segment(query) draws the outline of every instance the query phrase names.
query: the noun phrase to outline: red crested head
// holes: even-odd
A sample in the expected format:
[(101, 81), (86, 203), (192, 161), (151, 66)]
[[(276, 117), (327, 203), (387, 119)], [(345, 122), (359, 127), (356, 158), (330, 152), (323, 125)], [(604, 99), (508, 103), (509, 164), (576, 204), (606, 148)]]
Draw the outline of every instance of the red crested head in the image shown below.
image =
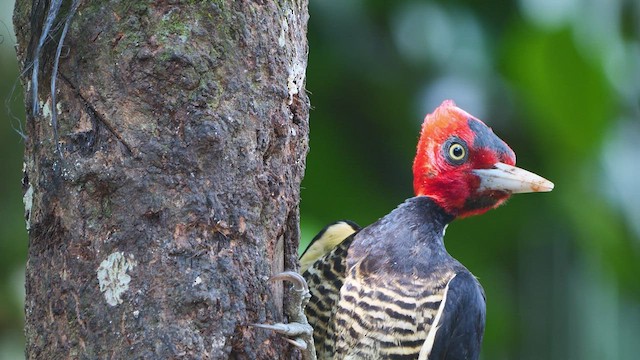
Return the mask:
[(516, 155), (507, 144), (499, 138), (483, 122), (457, 107), (453, 101), (447, 99), (431, 114), (427, 115), (423, 123), (413, 167), (414, 183), (414, 191), (417, 196), (428, 196), (434, 199), (447, 213), (459, 217), (481, 214), (502, 204), (512, 193), (540, 191), (551, 191), (553, 184), (542, 178), (525, 170), (515, 167)]

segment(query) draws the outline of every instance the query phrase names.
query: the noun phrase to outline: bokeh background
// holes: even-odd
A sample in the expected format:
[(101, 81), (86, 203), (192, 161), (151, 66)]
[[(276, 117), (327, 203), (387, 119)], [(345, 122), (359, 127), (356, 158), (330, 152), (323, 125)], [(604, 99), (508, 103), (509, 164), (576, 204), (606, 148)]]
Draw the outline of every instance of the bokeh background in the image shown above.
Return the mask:
[[(519, 165), (552, 180), (557, 186), (553, 193), (517, 195), (503, 207), (479, 217), (455, 221), (446, 232), (447, 249), (481, 279), (488, 299), (488, 319), (482, 359), (638, 359), (640, 344), (640, 0), (453, 0), (449, 1), (311, 0), (309, 30), (310, 51), (306, 82), (313, 108), (311, 115), (311, 145), (302, 192), (303, 242), (307, 243), (324, 224), (346, 217), (366, 226), (412, 195), (411, 166), (421, 119), (444, 99), (454, 99), (458, 105), (486, 122), (516, 151)], [(0, 181), (0, 359), (23, 359), (23, 286), (27, 244), (20, 183), (23, 145), (19, 132), (24, 113), (18, 75), (11, 24), (13, 0), (0, 0)]]

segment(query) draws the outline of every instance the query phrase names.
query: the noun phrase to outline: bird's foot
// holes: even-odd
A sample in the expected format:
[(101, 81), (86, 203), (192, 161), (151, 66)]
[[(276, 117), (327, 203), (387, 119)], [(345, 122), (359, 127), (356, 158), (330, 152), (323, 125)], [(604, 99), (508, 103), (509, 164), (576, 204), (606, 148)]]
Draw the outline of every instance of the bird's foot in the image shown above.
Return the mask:
[(293, 345), (301, 349), (304, 360), (316, 360), (315, 348), (313, 338), (313, 328), (309, 323), (304, 313), (304, 309), (311, 297), (307, 283), (301, 275), (292, 271), (287, 271), (272, 276), (268, 281), (282, 281), (286, 280), (294, 283), (291, 299), (288, 304), (286, 312), (289, 316), (289, 324), (280, 323), (271, 325), (265, 324), (250, 324), (253, 326), (274, 331), (283, 335), (286, 340)]

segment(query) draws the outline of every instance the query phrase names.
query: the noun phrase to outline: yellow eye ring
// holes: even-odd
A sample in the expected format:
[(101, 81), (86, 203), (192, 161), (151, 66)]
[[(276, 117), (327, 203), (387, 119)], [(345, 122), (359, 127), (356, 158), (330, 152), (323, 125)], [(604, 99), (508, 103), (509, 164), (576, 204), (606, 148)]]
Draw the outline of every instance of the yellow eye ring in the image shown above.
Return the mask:
[(464, 159), (466, 155), (466, 149), (461, 144), (457, 143), (452, 143), (449, 148), (448, 153), (449, 157), (454, 161), (460, 161)]

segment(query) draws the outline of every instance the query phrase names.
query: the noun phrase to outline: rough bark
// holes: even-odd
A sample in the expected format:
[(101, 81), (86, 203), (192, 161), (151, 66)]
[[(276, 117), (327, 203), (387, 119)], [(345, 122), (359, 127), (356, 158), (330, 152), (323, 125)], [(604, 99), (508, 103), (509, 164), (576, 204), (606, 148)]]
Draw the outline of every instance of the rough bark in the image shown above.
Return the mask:
[[(27, 115), (24, 183), (29, 245), (26, 287), (26, 321), (27, 357), (31, 359), (132, 359), (136, 358), (269, 359), (296, 357), (295, 351), (275, 334), (246, 326), (250, 323), (282, 321), (282, 286), (271, 288), (266, 281), (273, 272), (295, 268), (299, 228), (299, 185), (303, 174), (308, 141), (308, 100), (303, 89), (307, 55), (306, 28), (307, 0), (253, 1), (81, 1), (65, 40), (58, 75), (57, 103), (52, 104), (49, 83), (62, 19), (70, 6), (65, 0), (52, 35), (43, 49), (38, 86), (31, 83), (29, 69), (49, 2), (17, 0), (15, 18), (19, 58), (23, 64), (27, 109), (31, 109), (30, 91), (38, 91), (39, 115)], [(57, 111), (60, 153), (56, 152), (51, 114)]]

